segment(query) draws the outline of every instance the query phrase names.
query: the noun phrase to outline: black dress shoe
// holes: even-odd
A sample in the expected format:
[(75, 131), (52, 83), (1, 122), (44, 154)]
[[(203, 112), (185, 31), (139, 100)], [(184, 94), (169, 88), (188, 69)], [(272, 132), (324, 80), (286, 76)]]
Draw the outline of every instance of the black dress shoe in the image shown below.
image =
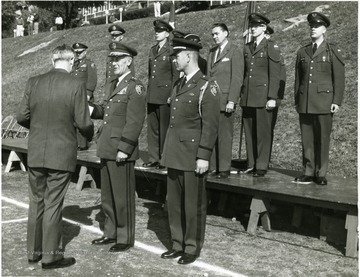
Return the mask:
[(161, 253), (161, 258), (166, 259), (173, 259), (178, 257), (184, 254), (182, 251), (172, 250), (168, 250), (170, 251), (167, 251), (162, 254)]
[(229, 177), (230, 173), (229, 171), (223, 171), (219, 172), (216, 176), (217, 179), (225, 179)]
[(47, 263), (42, 263), (42, 268), (45, 269), (52, 269), (68, 267), (76, 263), (76, 262), (75, 258), (71, 257), (67, 258), (63, 258), (59, 260), (53, 262)]
[(315, 180), (316, 184), (324, 186), (325, 185), (327, 185), (327, 179), (324, 177), (316, 177)]
[(298, 177), (296, 177), (294, 181), (297, 183), (302, 184), (309, 184), (313, 182), (313, 178), (312, 176), (302, 175)]
[(166, 167), (159, 164), (160, 165), (158, 165), (154, 168), (161, 170), (165, 170), (166, 168)]
[(241, 174), (253, 174), (255, 172), (255, 168), (251, 167), (252, 168), (248, 168), (244, 170), (239, 170), (238, 173)]
[(266, 170), (257, 170), (253, 173), (253, 177), (264, 177), (267, 172)]
[(209, 170), (208, 176), (214, 177), (219, 173), (215, 170), (211, 170), (210, 172)]
[(178, 264), (186, 265), (187, 264), (193, 263), (198, 257), (199, 256), (195, 255), (184, 253), (178, 261)]
[(38, 256), (37, 258), (33, 259), (28, 259), (28, 262), (31, 263), (37, 263), (42, 259), (42, 255)]
[(125, 251), (132, 247), (132, 245), (126, 244), (122, 244), (118, 243), (114, 245), (109, 249), (109, 252), (120, 252)]
[(150, 167), (148, 168), (152, 167), (156, 167), (160, 165), (159, 162), (147, 162), (149, 163), (145, 163), (144, 162), (143, 167)]
[(98, 239), (93, 240), (92, 243), (92, 244), (99, 245), (104, 245), (112, 243), (115, 243), (116, 241), (116, 239), (114, 239), (103, 236), (104, 237), (102, 237)]

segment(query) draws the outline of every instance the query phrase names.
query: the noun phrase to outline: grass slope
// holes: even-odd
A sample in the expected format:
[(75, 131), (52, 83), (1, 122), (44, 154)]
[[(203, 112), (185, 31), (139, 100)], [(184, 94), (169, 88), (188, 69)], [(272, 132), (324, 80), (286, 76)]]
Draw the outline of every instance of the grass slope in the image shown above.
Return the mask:
[[(307, 14), (320, 5), (329, 5), (323, 12), (329, 16), (332, 23), (327, 32), (329, 40), (340, 47), (346, 63), (346, 87), (343, 104), (339, 113), (334, 116), (333, 130), (331, 140), (330, 163), (329, 174), (347, 177), (357, 175), (357, 34), (357, 16), (353, 16), (351, 21), (347, 19), (349, 12), (356, 15), (358, 9), (357, 2), (329, 2), (291, 2), (270, 1), (257, 3), (257, 11), (266, 15), (271, 21), (271, 25), (275, 30), (273, 38), (278, 44), (284, 55), (287, 68), (287, 80), (285, 98), (279, 111), (278, 119), (276, 127), (271, 166), (301, 170), (301, 143), (298, 116), (295, 110), (293, 97), (294, 71), (296, 52), (301, 46), (309, 42), (309, 30), (306, 23), (301, 23), (297, 28), (293, 28), (285, 32), (280, 31), (291, 25), (285, 19)], [(52, 49), (63, 43), (72, 44), (76, 42), (82, 42), (89, 46), (88, 55), (97, 65), (98, 73), (98, 83), (95, 94), (95, 101), (101, 101), (104, 95), (105, 71), (106, 58), (109, 40), (107, 26), (99, 25), (49, 33), (41, 33), (36, 36), (2, 39), (2, 115), (15, 114), (22, 97), (27, 79), (31, 76), (48, 71), (51, 67), (50, 58)], [(226, 8), (207, 11), (193, 12), (177, 16), (177, 29), (187, 32), (192, 32), (201, 36), (204, 47), (201, 51), (201, 55), (206, 58), (209, 49), (213, 43), (211, 37), (211, 25), (216, 22), (223, 22), (228, 25), (230, 32), (230, 39), (242, 46), (242, 33), (246, 4), (237, 3)], [(135, 60), (136, 76), (147, 85), (148, 57), (149, 48), (154, 44), (152, 18), (145, 18), (121, 23), (126, 31), (124, 42), (134, 46), (139, 53)], [(241, 111), (237, 108), (237, 119), (234, 128), (235, 134), (233, 148), (233, 157), (238, 158), (240, 119)], [(47, 42), (54, 38), (54, 42), (39, 51), (18, 57), (23, 52), (42, 43)], [(146, 149), (146, 123), (140, 139), (142, 149)], [(245, 148), (243, 143), (241, 157), (246, 157)]]

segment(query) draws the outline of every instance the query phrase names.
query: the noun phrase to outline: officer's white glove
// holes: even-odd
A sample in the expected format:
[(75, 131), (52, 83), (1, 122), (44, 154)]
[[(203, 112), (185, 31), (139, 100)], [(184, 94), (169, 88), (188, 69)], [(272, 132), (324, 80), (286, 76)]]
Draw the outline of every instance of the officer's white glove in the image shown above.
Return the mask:
[(234, 102), (229, 101), (226, 106), (225, 112), (226, 111), (227, 113), (231, 113), (234, 112)]
[(122, 162), (126, 161), (127, 157), (128, 159), (128, 154), (124, 153), (120, 151), (118, 151), (116, 157), (116, 162)]
[(267, 110), (271, 110), (275, 108), (276, 106), (276, 100), (272, 99), (268, 100), (266, 104), (266, 108)]
[(339, 106), (336, 104), (332, 104), (331, 107), (331, 113), (335, 113), (339, 111)]
[(196, 162), (196, 167), (195, 171), (196, 173), (201, 175), (202, 174), (203, 174), (208, 171), (209, 165), (209, 161), (200, 159), (199, 158)]

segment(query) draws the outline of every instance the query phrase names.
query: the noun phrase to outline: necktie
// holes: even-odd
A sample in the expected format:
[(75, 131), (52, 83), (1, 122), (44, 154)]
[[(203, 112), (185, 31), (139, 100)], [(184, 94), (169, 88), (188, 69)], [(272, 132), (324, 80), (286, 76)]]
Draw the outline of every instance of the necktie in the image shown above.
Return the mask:
[(182, 81), (181, 84), (180, 88), (181, 88), (185, 85), (186, 81), (186, 77), (184, 76)]
[(314, 42), (313, 50), (313, 54), (316, 52), (317, 48), (317, 44), (315, 43)]
[(217, 47), (219, 48), (217, 49), (215, 55), (214, 62), (216, 62), (221, 52), (221, 47)]
[(160, 45), (158, 45), (156, 49), (156, 53), (158, 53), (160, 50)]
[(257, 43), (255, 41), (253, 44), (253, 52), (254, 52), (257, 46)]

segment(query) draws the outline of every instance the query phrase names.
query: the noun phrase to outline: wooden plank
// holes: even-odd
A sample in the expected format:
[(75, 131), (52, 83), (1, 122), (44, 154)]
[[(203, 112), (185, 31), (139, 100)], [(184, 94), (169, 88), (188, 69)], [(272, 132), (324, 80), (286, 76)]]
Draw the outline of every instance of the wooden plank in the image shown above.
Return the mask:
[(23, 162), (23, 157), (21, 153), (19, 152), (11, 151), (9, 156), (7, 164), (4, 172), (6, 173), (10, 172), (12, 165), (14, 162), (18, 162), (20, 163), (20, 167), (22, 171), (26, 171), (26, 170), (25, 166)]
[(348, 212), (348, 213), (346, 217), (345, 229), (347, 229), (347, 233), (346, 248), (345, 254), (346, 256), (355, 257), (357, 256), (358, 242), (358, 238), (357, 229), (358, 221), (357, 210), (353, 209)]

